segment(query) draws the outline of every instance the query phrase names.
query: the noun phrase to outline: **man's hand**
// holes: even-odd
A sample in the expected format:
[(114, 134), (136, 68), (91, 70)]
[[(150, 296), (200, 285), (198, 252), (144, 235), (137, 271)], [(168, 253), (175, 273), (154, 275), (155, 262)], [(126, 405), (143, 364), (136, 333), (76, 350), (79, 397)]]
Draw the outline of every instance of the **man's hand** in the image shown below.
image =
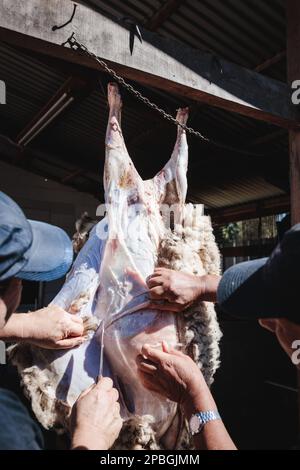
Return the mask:
[(147, 283), (149, 290), (149, 295), (151, 302), (150, 308), (179, 312), (184, 310), (190, 306), (196, 299), (207, 301), (216, 301), (216, 294), (218, 285), (220, 280), (219, 276), (210, 275), (198, 276), (165, 268), (156, 268), (153, 274), (147, 278)]
[[(296, 350), (291, 347), (295, 341), (300, 341), (300, 325), (292, 322), (285, 318), (281, 318), (279, 319), (260, 319), (259, 322), (261, 326), (275, 334), (281, 346), (291, 359), (293, 354)], [(295, 364), (299, 367), (300, 365)]]
[(113, 386), (113, 381), (109, 378), (101, 378), (98, 383), (93, 385), (80, 395), (72, 410), (71, 419), (72, 449), (100, 450), (108, 450), (114, 443), (118, 436), (122, 426), (122, 420), (120, 416), (120, 406), (118, 402), (118, 391)]
[[(162, 342), (162, 350), (152, 348), (148, 345), (144, 345), (142, 349), (142, 353), (137, 359), (139, 375), (143, 384), (146, 388), (182, 405), (183, 411), (186, 418), (190, 419), (192, 415), (200, 411), (217, 410), (216, 405), (208, 387), (200, 370), (190, 357), (176, 350), (169, 350), (167, 344)], [(234, 450), (235, 446), (221, 420), (216, 420), (207, 423), (201, 433), (194, 436), (194, 444), (196, 449), (219, 450)]]
[(46, 349), (68, 349), (81, 345), (85, 340), (83, 322), (79, 316), (68, 313), (59, 307), (52, 305), (37, 311), (24, 314), (13, 313), (2, 329), (0, 329), (0, 339), (13, 342), (28, 342)]
[(61, 308), (54, 305), (50, 306), (37, 311), (26, 314), (24, 325), (24, 332), (25, 340), (40, 347), (47, 349), (69, 349), (81, 344), (86, 340), (83, 336), (84, 330), (82, 318), (74, 314), (68, 313)]
[(174, 350), (169, 350), (168, 346), (163, 341), (162, 346), (162, 350), (152, 348), (148, 345), (143, 346), (141, 353), (137, 358), (137, 362), (139, 375), (143, 384), (146, 388), (182, 405), (187, 415), (191, 414), (196, 410), (200, 410), (215, 409), (215, 404), (204, 378), (199, 368), (191, 358), (181, 352)]

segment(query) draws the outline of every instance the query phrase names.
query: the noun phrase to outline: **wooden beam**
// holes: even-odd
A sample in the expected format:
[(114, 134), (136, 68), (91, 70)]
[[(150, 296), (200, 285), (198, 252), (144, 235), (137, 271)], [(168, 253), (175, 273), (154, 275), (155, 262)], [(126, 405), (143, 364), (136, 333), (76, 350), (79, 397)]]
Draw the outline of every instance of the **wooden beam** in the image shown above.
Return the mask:
[[(299, 27), (300, 21), (300, 2), (297, 0), (287, 0), (286, 4), (287, 10), (287, 55), (288, 79), (290, 84), (295, 80), (300, 80), (300, 60), (299, 56), (300, 46), (300, 31)], [(291, 218), (292, 224), (300, 223), (300, 131), (294, 131), (290, 131), (289, 139), (290, 145), (290, 180), (291, 202)], [(300, 427), (300, 369), (297, 370), (298, 380), (298, 405), (299, 429)]]
[[(300, 30), (299, 26), (300, 22), (300, 2), (297, 0), (287, 0), (287, 49), (288, 71), (288, 79), (290, 83), (300, 79), (300, 60), (299, 56), (300, 46)], [(290, 132), (290, 175), (291, 197), (291, 215), (293, 224), (300, 222), (300, 130)]]
[(258, 137), (252, 141), (250, 145), (252, 146), (256, 146), (264, 144), (269, 143), (284, 136), (287, 132), (286, 129), (276, 129), (276, 130), (272, 132), (259, 137)]
[(76, 101), (86, 96), (92, 89), (91, 84), (77, 77), (69, 77), (61, 86), (53, 96), (45, 104), (22, 130), (21, 130), (16, 138), (17, 144), (26, 145), (30, 142), (46, 128), (49, 124), (58, 119), (67, 108)]
[(289, 196), (285, 195), (279, 197), (267, 199), (262, 201), (253, 202), (225, 208), (208, 211), (214, 225), (219, 225), (254, 218), (261, 216), (265, 216), (288, 212), (290, 209), (290, 201)]
[(264, 71), (273, 65), (279, 62), (285, 58), (286, 56), (286, 52), (287, 51), (283, 50), (272, 57), (268, 59), (262, 63), (256, 66), (254, 69), (256, 72), (260, 72)]
[(16, 1), (2, 0), (0, 4), (0, 40), (11, 44), (92, 68), (99, 69), (98, 64), (84, 54), (60, 46), (70, 35), (75, 30), (79, 40), (87, 46), (91, 51), (104, 59), (120, 74), (126, 78), (138, 81), (143, 84), (178, 94), (189, 99), (201, 102), (289, 128), (299, 127), (299, 110), (291, 104), (289, 87), (285, 84), (221, 59), (216, 67), (216, 62), (210, 53), (198, 51), (175, 40), (167, 38), (143, 29), (143, 44), (136, 41), (134, 53), (130, 55), (129, 44), (129, 32), (125, 27), (80, 4), (72, 23), (65, 27), (53, 32), (52, 25), (63, 24), (72, 14), (72, 3), (68, 0), (52, 0), (41, 5), (40, 0)]
[(182, 3), (184, 3), (184, 0), (167, 0), (154, 14), (145, 24), (145, 27), (151, 31), (156, 31), (164, 22), (167, 19), (177, 10)]
[(84, 170), (82, 169), (78, 169), (70, 173), (61, 179), (61, 183), (65, 184), (65, 183), (69, 182), (76, 177), (83, 174), (84, 172)]
[(270, 243), (264, 244), (256, 244), (245, 246), (224, 247), (220, 249), (221, 253), (223, 257), (250, 257), (252, 258), (257, 257), (257, 258), (261, 257), (265, 257), (269, 256), (277, 243), (272, 240)]

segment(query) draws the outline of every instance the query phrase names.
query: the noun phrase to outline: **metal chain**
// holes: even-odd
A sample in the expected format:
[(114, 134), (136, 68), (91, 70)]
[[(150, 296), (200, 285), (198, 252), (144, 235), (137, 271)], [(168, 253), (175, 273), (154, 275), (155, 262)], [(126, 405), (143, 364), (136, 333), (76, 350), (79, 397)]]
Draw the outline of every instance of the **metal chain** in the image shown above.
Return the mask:
[(81, 50), (87, 54), (90, 57), (97, 61), (99, 65), (121, 85), (145, 104), (156, 111), (165, 119), (180, 127), (190, 134), (195, 136), (206, 142), (228, 150), (238, 152), (243, 154), (261, 157), (264, 155), (242, 149), (239, 149), (226, 144), (217, 142), (205, 136), (200, 132), (180, 122), (161, 108), (144, 96), (131, 85), (128, 83), (112, 69), (100, 58), (96, 54), (92, 52), (83, 44), (78, 41), (75, 37), (74, 31), (71, 36), (62, 45), (68, 44), (72, 49)]

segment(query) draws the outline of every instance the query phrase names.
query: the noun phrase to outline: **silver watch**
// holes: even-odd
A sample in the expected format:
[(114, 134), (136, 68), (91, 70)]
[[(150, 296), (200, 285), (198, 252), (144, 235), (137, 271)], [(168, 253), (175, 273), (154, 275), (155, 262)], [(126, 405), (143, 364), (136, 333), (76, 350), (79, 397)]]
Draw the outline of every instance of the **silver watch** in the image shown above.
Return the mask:
[(192, 435), (195, 435), (200, 433), (203, 429), (206, 423), (207, 423), (214, 420), (218, 420), (222, 419), (218, 411), (204, 411), (193, 414), (189, 421), (189, 428)]

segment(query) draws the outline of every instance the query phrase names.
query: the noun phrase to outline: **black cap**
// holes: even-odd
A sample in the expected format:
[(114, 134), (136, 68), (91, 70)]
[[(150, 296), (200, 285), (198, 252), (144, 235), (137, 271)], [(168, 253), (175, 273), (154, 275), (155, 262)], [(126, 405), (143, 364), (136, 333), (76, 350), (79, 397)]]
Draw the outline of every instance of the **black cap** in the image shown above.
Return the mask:
[(297, 224), (285, 234), (281, 242), (269, 257), (257, 260), (240, 263), (229, 268), (223, 275), (218, 288), (217, 297), (220, 308), (224, 312), (237, 317), (253, 319), (264, 318), (279, 318), (284, 317), (300, 324), (299, 294), (300, 290), (300, 224)]

